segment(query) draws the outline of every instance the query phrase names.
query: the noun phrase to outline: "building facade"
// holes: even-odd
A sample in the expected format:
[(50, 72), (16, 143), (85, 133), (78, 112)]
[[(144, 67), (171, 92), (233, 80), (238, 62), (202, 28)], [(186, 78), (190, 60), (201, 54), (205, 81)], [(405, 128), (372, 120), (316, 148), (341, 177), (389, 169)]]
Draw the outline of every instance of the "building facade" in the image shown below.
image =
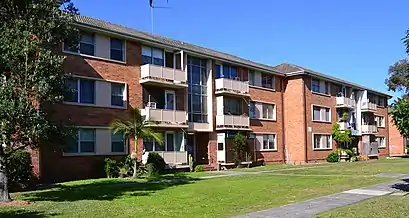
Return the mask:
[(215, 166), (219, 163), (227, 165), (233, 163), (232, 138), (239, 133), (246, 135), (249, 147), (245, 155), (246, 161), (272, 163), (289, 163), (296, 164), (323, 161), (337, 146), (331, 135), (333, 124), (338, 123), (341, 130), (352, 129), (360, 154), (375, 154), (371, 145), (379, 145), (379, 156), (389, 156), (389, 122), (387, 114), (387, 100), (389, 95), (301, 67), (285, 63), (274, 67), (254, 62), (231, 55), (179, 41), (142, 32), (88, 17), (77, 16), (77, 25), (81, 32), (81, 39), (77, 50), (66, 44), (62, 44), (62, 51), (67, 57), (64, 68), (69, 78), (66, 82), (67, 88), (73, 90), (73, 94), (66, 97), (64, 103), (52, 106), (49, 111), (57, 121), (79, 127), (76, 139), (62, 147), (44, 148), (32, 153), (35, 170), (42, 181), (56, 181), (97, 177), (103, 176), (103, 162), (106, 157), (121, 158), (133, 151), (132, 140), (125, 140), (119, 134), (113, 135), (108, 127), (114, 119), (126, 119), (133, 108), (140, 109), (145, 118), (156, 122), (151, 128), (163, 134), (165, 143), (161, 145), (151, 140), (138, 140), (138, 155), (142, 156), (142, 151), (159, 153), (170, 166), (188, 165), (188, 154), (192, 155), (195, 163)]

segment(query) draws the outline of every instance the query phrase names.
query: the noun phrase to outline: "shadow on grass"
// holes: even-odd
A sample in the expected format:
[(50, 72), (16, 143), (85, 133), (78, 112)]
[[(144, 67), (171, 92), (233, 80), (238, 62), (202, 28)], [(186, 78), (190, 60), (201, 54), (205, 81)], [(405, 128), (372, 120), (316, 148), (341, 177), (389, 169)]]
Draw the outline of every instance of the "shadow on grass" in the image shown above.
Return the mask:
[(127, 196), (147, 196), (159, 190), (162, 190), (170, 187), (188, 184), (198, 180), (197, 178), (190, 178), (183, 176), (162, 176), (158, 178), (151, 178), (146, 182), (142, 182), (134, 181), (129, 179), (96, 180), (88, 183), (84, 182), (84, 183), (75, 184), (68, 185), (62, 184), (57, 187), (50, 190), (41, 191), (24, 194), (22, 195), (22, 199), (30, 201), (53, 201), (60, 202), (67, 201), (90, 200), (112, 200)]
[(1, 211), (0, 213), (0, 217), (7, 217), (14, 218), (12, 217), (27, 218), (40, 218), (44, 217), (55, 216), (59, 214), (45, 214), (42, 212), (27, 211), (21, 210), (14, 210), (12, 211)]
[(409, 192), (409, 179), (402, 179), (403, 183), (394, 184), (392, 187), (392, 188), (397, 189), (401, 191)]

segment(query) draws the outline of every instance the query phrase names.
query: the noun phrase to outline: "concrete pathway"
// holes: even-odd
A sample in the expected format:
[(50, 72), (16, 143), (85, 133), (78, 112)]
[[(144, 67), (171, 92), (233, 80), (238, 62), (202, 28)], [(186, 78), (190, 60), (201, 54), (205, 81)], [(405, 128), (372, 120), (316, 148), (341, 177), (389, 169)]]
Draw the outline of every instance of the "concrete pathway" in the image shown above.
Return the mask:
[(409, 183), (409, 174), (380, 174), (381, 177), (398, 178), (402, 180), (385, 183), (382, 183), (367, 187), (350, 190), (322, 197), (312, 199), (297, 203), (282, 206), (261, 211), (249, 213), (245, 215), (239, 216), (239, 218), (272, 218), (276, 217), (283, 218), (305, 218), (313, 216), (319, 213), (357, 203), (364, 200), (380, 196), (392, 194), (400, 196), (405, 195), (400, 191), (408, 191)]

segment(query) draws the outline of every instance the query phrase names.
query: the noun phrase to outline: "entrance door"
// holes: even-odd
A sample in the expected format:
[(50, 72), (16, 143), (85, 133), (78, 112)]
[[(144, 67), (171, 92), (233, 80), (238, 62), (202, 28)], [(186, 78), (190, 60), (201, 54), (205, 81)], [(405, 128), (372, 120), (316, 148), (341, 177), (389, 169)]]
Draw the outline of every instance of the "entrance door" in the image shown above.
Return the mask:
[(176, 106), (175, 105), (176, 100), (175, 99), (175, 92), (171, 90), (166, 90), (165, 93), (165, 109), (170, 110), (175, 110)]
[(195, 135), (193, 134), (188, 134), (187, 137), (187, 148), (188, 154), (191, 154), (193, 158), (194, 161), (196, 161), (197, 157), (196, 159), (196, 154), (195, 139)]
[(166, 132), (165, 135), (165, 141), (166, 151), (174, 151), (175, 149), (174, 150), (175, 144), (175, 137), (173, 132)]

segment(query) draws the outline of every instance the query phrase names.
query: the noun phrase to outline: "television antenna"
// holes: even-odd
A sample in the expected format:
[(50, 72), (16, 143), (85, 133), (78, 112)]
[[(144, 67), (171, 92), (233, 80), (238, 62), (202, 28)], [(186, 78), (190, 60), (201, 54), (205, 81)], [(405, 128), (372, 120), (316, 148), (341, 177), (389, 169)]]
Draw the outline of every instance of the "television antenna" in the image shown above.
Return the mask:
[[(149, 0), (150, 12), (151, 18), (150, 16), (151, 22), (151, 32), (153, 35), (154, 25), (154, 18), (153, 14), (154, 10), (152, 9), (170, 9), (170, 7), (159, 6), (155, 6), (153, 3), (153, 0)], [(168, 2), (170, 0), (167, 0), (167, 4)]]

